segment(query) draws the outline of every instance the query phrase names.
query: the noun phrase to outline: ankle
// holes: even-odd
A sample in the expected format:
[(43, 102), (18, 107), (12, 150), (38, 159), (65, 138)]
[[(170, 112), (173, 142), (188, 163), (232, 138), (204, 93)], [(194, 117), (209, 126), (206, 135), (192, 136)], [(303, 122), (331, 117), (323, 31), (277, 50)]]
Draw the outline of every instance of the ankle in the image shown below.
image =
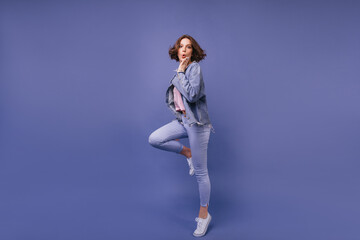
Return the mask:
[(190, 148), (185, 149), (188, 150), (186, 152), (186, 156), (187, 158), (191, 158), (192, 157)]
[(179, 152), (187, 158), (191, 158), (192, 157), (190, 148), (188, 148), (184, 146), (181, 152)]
[(199, 214), (199, 218), (203, 218), (203, 219), (207, 218), (208, 214), (208, 212), (203, 213)]
[(202, 218), (207, 218), (208, 212), (208, 204), (206, 207), (200, 206), (199, 217)]

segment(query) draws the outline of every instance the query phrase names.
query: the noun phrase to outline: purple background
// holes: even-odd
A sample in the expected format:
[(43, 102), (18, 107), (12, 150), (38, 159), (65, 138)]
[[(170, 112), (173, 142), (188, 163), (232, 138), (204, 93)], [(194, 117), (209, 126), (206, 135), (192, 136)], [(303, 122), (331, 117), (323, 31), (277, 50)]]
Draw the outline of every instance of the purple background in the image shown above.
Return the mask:
[(360, 3), (354, 1), (102, 1), (0, 1), (0, 239), (8, 240), (19, 239), (191, 239), (199, 206), (199, 199), (196, 180), (188, 175), (188, 168), (184, 156), (152, 148), (148, 142), (148, 134), (175, 118), (165, 104), (165, 91), (178, 64), (168, 58), (168, 48), (183, 34), (191, 34), (209, 54), (201, 64), (205, 83), (210, 117), (216, 131), (209, 139), (208, 164), (212, 187), (209, 211), (214, 218), (205, 239), (291, 240), (296, 239), (359, 239), (360, 195), (359, 190), (360, 124), (360, 46)]

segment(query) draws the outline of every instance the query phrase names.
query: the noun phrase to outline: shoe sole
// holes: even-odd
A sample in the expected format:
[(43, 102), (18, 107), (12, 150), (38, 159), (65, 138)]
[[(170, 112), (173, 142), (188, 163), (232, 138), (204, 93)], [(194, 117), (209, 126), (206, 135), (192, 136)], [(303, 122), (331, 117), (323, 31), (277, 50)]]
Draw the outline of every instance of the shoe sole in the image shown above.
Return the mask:
[(198, 237), (204, 236), (206, 234), (207, 230), (212, 218), (210, 214), (209, 216), (209, 220), (206, 226), (204, 233), (200, 234), (197, 234), (193, 233), (193, 236)]

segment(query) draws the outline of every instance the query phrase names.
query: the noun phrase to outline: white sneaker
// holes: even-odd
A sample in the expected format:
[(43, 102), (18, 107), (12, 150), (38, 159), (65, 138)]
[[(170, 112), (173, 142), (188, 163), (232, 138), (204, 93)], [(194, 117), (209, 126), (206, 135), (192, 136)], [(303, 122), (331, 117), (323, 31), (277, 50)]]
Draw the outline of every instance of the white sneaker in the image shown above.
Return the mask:
[(197, 228), (194, 232), (193, 235), (196, 237), (200, 237), (206, 234), (207, 229), (211, 220), (211, 216), (208, 212), (208, 214), (207, 218), (203, 219), (203, 218), (196, 217), (195, 220), (197, 223)]
[(187, 158), (187, 160), (189, 167), (189, 175), (192, 175), (190, 176), (194, 175), (194, 169), (192, 161), (192, 160), (191, 156), (190, 158)]

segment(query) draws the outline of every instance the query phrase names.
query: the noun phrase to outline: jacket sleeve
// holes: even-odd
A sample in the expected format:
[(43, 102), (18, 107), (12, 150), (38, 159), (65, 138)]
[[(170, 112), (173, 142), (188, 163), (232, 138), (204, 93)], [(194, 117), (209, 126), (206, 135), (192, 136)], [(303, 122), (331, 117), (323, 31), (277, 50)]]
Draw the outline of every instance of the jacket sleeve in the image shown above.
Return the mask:
[(193, 103), (199, 100), (203, 95), (202, 93), (201, 95), (201, 88), (202, 74), (200, 66), (198, 64), (196, 65), (190, 69), (189, 77), (188, 78), (186, 77), (184, 72), (179, 72), (177, 76), (173, 79), (172, 83), (185, 98), (191, 103)]

